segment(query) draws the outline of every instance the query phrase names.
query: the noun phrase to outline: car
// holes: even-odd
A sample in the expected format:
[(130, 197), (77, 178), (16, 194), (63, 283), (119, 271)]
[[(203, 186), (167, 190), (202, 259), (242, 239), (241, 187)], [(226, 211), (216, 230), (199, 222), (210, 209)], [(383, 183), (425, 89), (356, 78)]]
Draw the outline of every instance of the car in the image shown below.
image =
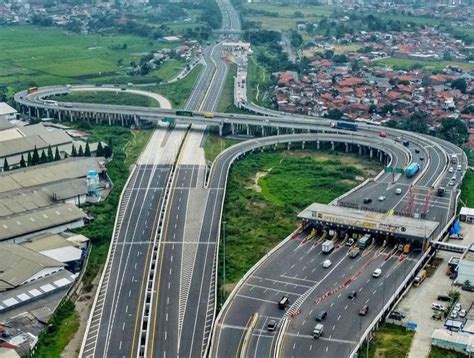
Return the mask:
[(454, 172), (454, 168), (452, 167), (450, 167), (448, 171), (449, 173), (453, 173)]
[(450, 318), (454, 319), (458, 317), (458, 312), (460, 311), (453, 310), (450, 315)]
[(462, 170), (462, 166), (461, 165), (457, 165), (457, 170), (460, 171)]
[(363, 201), (363, 203), (367, 204), (372, 202), (372, 199), (370, 198), (364, 198)]
[(275, 330), (277, 326), (277, 322), (274, 320), (270, 320), (268, 324), (267, 325), (267, 330), (271, 332)]
[(332, 264), (333, 263), (329, 260), (325, 260), (322, 265), (324, 268), (329, 268)]
[(454, 182), (457, 178), (456, 174), (455, 173), (452, 177), (452, 180), (454, 180)]
[(420, 161), (424, 161), (425, 158), (424, 157), (420, 157), (419, 159)]
[(400, 188), (396, 188), (395, 193), (396, 195), (400, 195), (402, 193), (402, 189)]
[(462, 309), (461, 304), (457, 303), (454, 307), (453, 311), (454, 310), (459, 311)]
[(362, 316), (368, 315), (367, 314), (369, 310), (369, 306), (368, 305), (364, 305), (359, 311), (359, 315)]
[(406, 316), (402, 313), (397, 311), (393, 311), (393, 313), (392, 311), (388, 317), (389, 319), (400, 320), (404, 319), (405, 317)]
[(401, 138), (402, 137), (398, 136), (395, 138), (395, 142), (401, 142)]
[(441, 313), (435, 313), (432, 315), (432, 319), (435, 320), (442, 320), (443, 318), (443, 314)]
[(420, 151), (419, 149), (415, 149), (415, 153), (417, 154), (421, 152)]
[(355, 299), (357, 295), (357, 291), (351, 291), (348, 295), (347, 297), (352, 300), (353, 299)]
[(375, 270), (374, 271), (372, 276), (375, 278), (377, 278), (381, 276), (382, 272), (383, 271), (379, 268), (378, 268)]
[(317, 322), (321, 322), (325, 319), (327, 315), (327, 311), (322, 310), (324, 311), (319, 312), (317, 316), (316, 315), (315, 319)]
[(454, 186), (455, 184), (455, 183), (452, 179), (449, 183), (449, 186)]
[(439, 311), (444, 312), (446, 310), (444, 306), (442, 304), (436, 303), (432, 303), (432, 304), (431, 308), (436, 311)]
[(387, 198), (384, 196), (379, 196), (378, 199), (378, 201), (383, 201)]
[(355, 241), (353, 238), (351, 238), (346, 242), (346, 246), (350, 246), (349, 247), (353, 245), (354, 245)]
[(278, 305), (280, 309), (284, 309), (290, 304), (289, 297), (288, 295), (284, 295), (280, 300), (278, 303)]
[(437, 300), (446, 302), (450, 302), (451, 300), (452, 299), (448, 296), (444, 295), (438, 295), (437, 298)]
[(463, 318), (466, 317), (467, 313), (467, 311), (463, 309), (462, 308), (459, 312), (459, 317)]
[(403, 140), (403, 145), (405, 146), (409, 146), (409, 141), (405, 140), (404, 142)]
[(386, 132), (382, 131), (380, 133), (379, 131), (379, 136), (383, 138), (387, 137), (386, 136)]

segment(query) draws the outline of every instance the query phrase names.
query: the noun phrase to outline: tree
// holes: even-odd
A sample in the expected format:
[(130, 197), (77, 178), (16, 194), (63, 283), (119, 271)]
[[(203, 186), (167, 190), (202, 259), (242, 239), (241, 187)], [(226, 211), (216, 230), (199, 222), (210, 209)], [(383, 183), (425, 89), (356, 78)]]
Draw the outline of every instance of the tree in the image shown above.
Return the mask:
[(41, 155), (39, 160), (39, 164), (43, 164), (48, 162), (48, 159), (46, 154), (44, 150), (42, 150)]
[(26, 164), (23, 154), (21, 156), (20, 163), (20, 167), (22, 168), (26, 167)]
[(47, 162), (51, 162), (54, 161), (54, 158), (52, 150), (51, 145), (49, 145), (47, 151)]
[(84, 152), (82, 146), (83, 145), (80, 145), (78, 151), (77, 155), (78, 157), (82, 157), (84, 156)]
[(101, 143), (101, 141), (99, 141), (98, 144), (96, 152), (96, 156), (99, 157), (105, 156), (104, 155), (104, 149)]
[(422, 133), (426, 134), (428, 132), (427, 115), (427, 114), (423, 112), (417, 111), (412, 115), (410, 119), (406, 121), (403, 129), (413, 132)]
[(33, 151), (32, 160), (32, 165), (36, 165), (39, 164), (39, 158), (40, 160), (39, 156), (38, 151), (36, 146), (35, 146)]
[(461, 78), (454, 80), (451, 85), (451, 86), (453, 89), (457, 89), (463, 93), (466, 93), (467, 88), (467, 84), (465, 79), (464, 78)]
[(31, 166), (33, 165), (31, 153), (29, 152), (28, 151), (27, 160), (27, 166)]
[(371, 104), (369, 107), (368, 112), (371, 113), (375, 113), (377, 110), (377, 106), (375, 104)]
[(3, 171), (9, 171), (10, 169), (8, 162), (6, 157), (5, 156), (3, 167)]
[(54, 158), (54, 161), (58, 161), (62, 159), (61, 158), (58, 147), (56, 146)]
[(72, 145), (71, 156), (73, 157), (77, 157), (77, 151), (75, 146), (74, 144)]
[(85, 147), (84, 156), (87, 157), (91, 157), (90, 146), (89, 148), (89, 143), (87, 140)]
[(441, 122), (441, 126), (439, 130), (439, 136), (444, 139), (456, 145), (460, 146), (467, 142), (469, 135), (468, 130), (464, 122), (458, 119), (454, 119), (450, 118), (451, 119), (446, 119)]
[(113, 153), (113, 149), (108, 144), (104, 149), (103, 153), (105, 158), (109, 158), (111, 157)]
[(343, 114), (343, 112), (338, 109), (330, 109), (326, 115), (324, 116), (327, 118), (333, 119), (335, 120), (339, 120), (342, 118)]

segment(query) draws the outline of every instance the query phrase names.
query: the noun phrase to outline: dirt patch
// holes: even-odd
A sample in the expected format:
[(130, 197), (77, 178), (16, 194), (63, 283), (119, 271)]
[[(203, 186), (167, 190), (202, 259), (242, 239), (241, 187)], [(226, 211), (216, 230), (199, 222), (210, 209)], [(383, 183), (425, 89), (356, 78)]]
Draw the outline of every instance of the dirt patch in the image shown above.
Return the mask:
[(253, 179), (253, 184), (248, 187), (250, 189), (254, 190), (259, 193), (260, 193), (262, 189), (261, 188), (258, 183), (259, 179), (266, 176), (267, 175), (271, 172), (272, 168), (271, 168), (267, 171), (261, 171), (257, 172)]
[(79, 295), (75, 301), (75, 307), (77, 312), (79, 316), (80, 322), (79, 328), (67, 345), (61, 355), (62, 358), (78, 357), (89, 317), (99, 281), (102, 273), (101, 269), (98, 274), (94, 279), (92, 283), (93, 287), (91, 291), (82, 293), (83, 289), (84, 288), (82, 284), (78, 289), (78, 293)]
[(233, 290), (237, 284), (238, 283), (228, 283), (224, 285), (224, 290), (227, 295), (229, 295)]

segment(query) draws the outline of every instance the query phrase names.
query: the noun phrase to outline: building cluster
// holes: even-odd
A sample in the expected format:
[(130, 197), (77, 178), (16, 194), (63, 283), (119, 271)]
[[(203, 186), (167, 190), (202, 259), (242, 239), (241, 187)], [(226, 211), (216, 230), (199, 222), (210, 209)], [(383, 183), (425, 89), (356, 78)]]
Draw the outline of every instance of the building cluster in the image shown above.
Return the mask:
[[(95, 156), (99, 143), (90, 143), (90, 156), (72, 156), (73, 148), (85, 148), (86, 142), (77, 139), (87, 134), (68, 127), (47, 122), (29, 125), (16, 119), (15, 110), (5, 104), (0, 104), (0, 157), (2, 161), (11, 163), (0, 175), (0, 351), (11, 356), (27, 356), (36, 343), (38, 334), (46, 327), (49, 318), (75, 284), (89, 250), (88, 238), (69, 231), (83, 226), (93, 220), (82, 207), (87, 204), (95, 204), (110, 192), (110, 182), (107, 176), (105, 158)], [(34, 165), (23, 162), (21, 158), (31, 157), (31, 153), (47, 152), (51, 148), (57, 149), (58, 158)]]

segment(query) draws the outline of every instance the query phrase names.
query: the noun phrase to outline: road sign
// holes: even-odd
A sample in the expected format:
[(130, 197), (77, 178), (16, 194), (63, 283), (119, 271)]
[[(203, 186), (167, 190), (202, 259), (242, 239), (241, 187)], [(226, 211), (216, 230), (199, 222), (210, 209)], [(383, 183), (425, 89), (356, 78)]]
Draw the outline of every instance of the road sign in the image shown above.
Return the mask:
[(409, 330), (413, 330), (415, 331), (417, 327), (417, 324), (414, 322), (410, 322), (409, 320), (406, 325), (406, 329)]
[(385, 166), (384, 168), (384, 172), (387, 173), (392, 173), (394, 168), (389, 166)]
[(404, 174), (405, 172), (406, 171), (402, 168), (394, 168), (394, 171), (397, 173)]

